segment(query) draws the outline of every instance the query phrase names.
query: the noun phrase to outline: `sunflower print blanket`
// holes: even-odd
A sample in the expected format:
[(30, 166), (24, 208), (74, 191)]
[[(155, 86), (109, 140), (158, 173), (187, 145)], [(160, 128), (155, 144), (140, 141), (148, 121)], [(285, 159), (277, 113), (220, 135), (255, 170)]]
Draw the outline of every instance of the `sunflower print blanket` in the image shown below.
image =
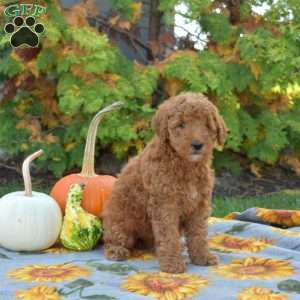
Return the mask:
[[(120, 262), (112, 262), (105, 259), (102, 245), (93, 251), (85, 252), (71, 252), (58, 245), (47, 250), (33, 253), (10, 252), (0, 247), (0, 300), (76, 300), (80, 299), (99, 300), (136, 300), (149, 299), (172, 300), (194, 299), (205, 300), (300, 300), (300, 211), (275, 211), (258, 208), (253, 208), (242, 213), (234, 213), (222, 219), (210, 217), (209, 222), (209, 243), (211, 250), (220, 257), (220, 265), (211, 267), (202, 267), (191, 264), (185, 252), (185, 256), (188, 266), (186, 273), (175, 275), (159, 272), (159, 263), (154, 253), (135, 252), (128, 261)], [(276, 227), (270, 225), (281, 225)]]

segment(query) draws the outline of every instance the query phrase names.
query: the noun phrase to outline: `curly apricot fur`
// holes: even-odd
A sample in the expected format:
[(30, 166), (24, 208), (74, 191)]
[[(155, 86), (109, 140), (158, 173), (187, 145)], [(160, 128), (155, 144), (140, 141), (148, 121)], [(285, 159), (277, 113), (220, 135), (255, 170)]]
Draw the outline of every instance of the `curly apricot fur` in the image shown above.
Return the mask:
[[(105, 254), (109, 259), (122, 260), (128, 257), (133, 248), (143, 244), (145, 248), (154, 247), (159, 258), (161, 271), (172, 273), (180, 273), (185, 271), (185, 263), (182, 257), (182, 249), (181, 237), (184, 233), (189, 255), (193, 263), (203, 265), (217, 264), (217, 257), (209, 252), (207, 237), (207, 221), (210, 214), (211, 198), (214, 182), (214, 175), (211, 165), (213, 148), (217, 145), (221, 145), (225, 142), (226, 134), (225, 124), (216, 107), (204, 95), (192, 93), (185, 93), (167, 100), (159, 108), (152, 122), (156, 135), (141, 154), (131, 159), (122, 171), (115, 185), (109, 201), (103, 213), (104, 227)], [(200, 152), (195, 152), (191, 145), (195, 141), (203, 145)]]

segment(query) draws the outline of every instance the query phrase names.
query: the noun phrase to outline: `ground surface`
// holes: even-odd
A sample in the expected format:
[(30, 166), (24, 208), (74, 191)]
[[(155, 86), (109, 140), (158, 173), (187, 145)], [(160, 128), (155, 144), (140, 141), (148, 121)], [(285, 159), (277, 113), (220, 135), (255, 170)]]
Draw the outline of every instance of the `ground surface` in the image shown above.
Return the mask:
[[(264, 166), (261, 179), (259, 178), (247, 170), (241, 171), (240, 174), (234, 174), (228, 171), (223, 170), (217, 172), (215, 188), (215, 194), (222, 196), (252, 196), (263, 195), (267, 193), (275, 192), (287, 189), (300, 189), (300, 176), (298, 176), (293, 172), (282, 167), (268, 167)], [(0, 155), (0, 187), (10, 182), (14, 182), (22, 184), (21, 165), (21, 160), (17, 161), (2, 161)], [(109, 154), (104, 154), (96, 164), (101, 167), (97, 170), (98, 174), (105, 174), (116, 175), (124, 163), (118, 161)], [(36, 185), (43, 186), (50, 186), (57, 180), (48, 173), (41, 174), (34, 168), (31, 169), (33, 179)], [(80, 170), (73, 170), (74, 174)]]
[[(220, 217), (234, 211), (242, 211), (250, 207), (261, 207), (281, 209), (300, 209), (300, 178), (294, 174), (284, 170), (279, 170), (274, 170), (268, 174), (263, 178), (257, 178), (252, 174), (245, 172), (239, 176), (231, 174), (227, 172), (223, 172), (217, 177), (215, 193), (213, 203), (213, 215)], [(23, 190), (22, 175), (16, 170), (0, 167), (0, 197), (12, 191)], [(34, 190), (46, 192), (49, 192), (56, 179), (48, 174), (38, 174), (33, 168), (33, 184)]]
[(289, 170), (285, 169), (281, 167), (264, 167), (261, 178), (256, 177), (255, 175), (248, 171), (242, 171), (240, 175), (235, 175), (227, 171), (223, 171), (219, 172), (217, 178), (216, 177), (215, 192), (216, 194), (224, 196), (250, 196), (263, 195), (267, 193), (275, 192), (280, 191), (286, 189), (300, 189), (300, 176)]
[[(291, 171), (280, 167), (264, 167), (262, 171), (262, 178), (257, 177), (248, 171), (243, 171), (239, 174), (233, 174), (227, 171), (219, 171), (217, 174), (214, 194), (213, 213), (216, 216), (223, 216), (233, 211), (241, 211), (247, 208), (255, 206), (283, 209), (300, 209), (300, 177)], [(21, 160), (12, 161), (8, 159), (0, 159), (0, 196), (12, 191), (23, 190), (23, 181), (20, 168), (21, 164)], [(48, 173), (41, 173), (33, 167), (31, 169), (34, 189), (45, 192), (49, 192), (51, 188), (57, 179), (56, 179)], [(104, 154), (96, 164), (102, 166), (97, 170), (99, 174), (108, 174), (115, 175), (120, 169), (123, 163), (117, 161), (108, 154)], [(74, 173), (80, 170), (73, 170)]]

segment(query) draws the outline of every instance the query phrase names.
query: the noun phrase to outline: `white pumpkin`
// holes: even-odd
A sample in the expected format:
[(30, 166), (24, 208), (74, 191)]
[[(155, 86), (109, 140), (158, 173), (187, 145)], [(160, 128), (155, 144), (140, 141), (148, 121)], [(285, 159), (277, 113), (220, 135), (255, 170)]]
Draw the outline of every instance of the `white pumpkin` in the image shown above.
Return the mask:
[(44, 153), (40, 150), (28, 157), (23, 164), (23, 173), (25, 188), (25, 192), (14, 192), (3, 196), (0, 200), (0, 245), (5, 248), (16, 251), (39, 251), (50, 247), (57, 241), (62, 225), (62, 214), (60, 209), (55, 200), (46, 194), (37, 192), (32, 192), (30, 173), (30, 162)]

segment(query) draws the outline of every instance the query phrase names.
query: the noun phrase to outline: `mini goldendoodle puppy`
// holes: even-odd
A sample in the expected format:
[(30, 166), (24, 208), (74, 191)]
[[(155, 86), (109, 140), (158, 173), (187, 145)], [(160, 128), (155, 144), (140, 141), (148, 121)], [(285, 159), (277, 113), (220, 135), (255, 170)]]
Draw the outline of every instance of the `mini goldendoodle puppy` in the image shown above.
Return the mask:
[(214, 265), (218, 263), (217, 257), (209, 252), (207, 236), (208, 218), (210, 214), (211, 199), (214, 182), (214, 175), (211, 165), (213, 149), (215, 145), (224, 145), (226, 134), (225, 124), (216, 107), (204, 95), (192, 93), (185, 93), (165, 101), (159, 108), (153, 119), (153, 125), (156, 135), (141, 154), (130, 160), (121, 173), (115, 185), (110, 199), (103, 213), (105, 254), (108, 259), (115, 260), (123, 260), (129, 257), (132, 249), (142, 245), (146, 248), (155, 248), (160, 262), (161, 271), (171, 273), (180, 273), (185, 271), (185, 265), (182, 255), (181, 233), (184, 233), (191, 262), (198, 265)]

